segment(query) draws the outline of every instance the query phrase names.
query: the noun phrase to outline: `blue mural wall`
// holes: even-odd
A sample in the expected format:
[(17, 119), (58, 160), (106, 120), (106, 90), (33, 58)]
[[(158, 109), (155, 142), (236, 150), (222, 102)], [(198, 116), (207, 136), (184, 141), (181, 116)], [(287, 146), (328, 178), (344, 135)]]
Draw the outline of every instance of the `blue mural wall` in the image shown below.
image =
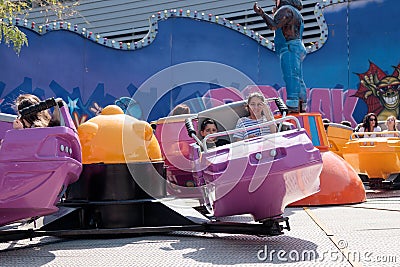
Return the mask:
[[(257, 85), (266, 95), (286, 97), (278, 59), (273, 50), (273, 45), (240, 25), (231, 24), (221, 18), (202, 17), (196, 13), (187, 14), (169, 13), (153, 15), (149, 35), (141, 42), (129, 44), (116, 43), (66, 23), (39, 27), (26, 23), (18, 26), (27, 34), (29, 46), (23, 48), (19, 57), (10, 47), (0, 44), (0, 112), (13, 113), (12, 101), (21, 93), (33, 93), (42, 98), (61, 97), (68, 103), (71, 113), (78, 124), (97, 114), (105, 105), (117, 103), (133, 116), (150, 121), (167, 115), (173, 107), (182, 102), (188, 103), (194, 113), (210, 105), (209, 97), (225, 103), (243, 98)], [(320, 112), (332, 121), (350, 120), (355, 125), (369, 111), (377, 112), (383, 120), (387, 114), (394, 114), (399, 119), (399, 73), (394, 67), (400, 64), (400, 52), (397, 48), (400, 38), (396, 8), (400, 3), (396, 0), (360, 0), (351, 2), (333, 1), (316, 6), (316, 14), (321, 24), (321, 41), (308, 48), (309, 53), (304, 63), (304, 75), (309, 95), (308, 111)], [(371, 83), (367, 77), (374, 74), (378, 77)], [(389, 76), (390, 84), (386, 84)], [(385, 101), (391, 104), (385, 106)]]

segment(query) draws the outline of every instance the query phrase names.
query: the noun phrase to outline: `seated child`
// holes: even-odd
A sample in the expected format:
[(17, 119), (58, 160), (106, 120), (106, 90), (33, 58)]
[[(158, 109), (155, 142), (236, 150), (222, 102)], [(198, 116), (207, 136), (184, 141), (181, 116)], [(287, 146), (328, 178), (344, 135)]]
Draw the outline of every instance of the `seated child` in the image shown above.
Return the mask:
[[(217, 124), (216, 123), (213, 119), (207, 118), (202, 123), (200, 129), (201, 130), (200, 133), (203, 138), (209, 134), (215, 133), (218, 132)], [(209, 148), (221, 146), (227, 144), (231, 143), (230, 142), (224, 139), (210, 138), (208, 138), (206, 142), (207, 142), (207, 148)]]

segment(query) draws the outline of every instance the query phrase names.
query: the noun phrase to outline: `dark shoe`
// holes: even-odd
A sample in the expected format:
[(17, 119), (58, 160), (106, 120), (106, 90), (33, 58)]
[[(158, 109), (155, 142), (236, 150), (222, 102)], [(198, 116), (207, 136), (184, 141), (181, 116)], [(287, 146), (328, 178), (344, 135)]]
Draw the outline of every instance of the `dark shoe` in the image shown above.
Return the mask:
[(288, 107), (288, 114), (299, 113), (299, 111), (298, 107), (292, 107), (288, 106), (287, 109)]
[(307, 112), (307, 103), (302, 101), (301, 99), (299, 104), (300, 112), (301, 113)]

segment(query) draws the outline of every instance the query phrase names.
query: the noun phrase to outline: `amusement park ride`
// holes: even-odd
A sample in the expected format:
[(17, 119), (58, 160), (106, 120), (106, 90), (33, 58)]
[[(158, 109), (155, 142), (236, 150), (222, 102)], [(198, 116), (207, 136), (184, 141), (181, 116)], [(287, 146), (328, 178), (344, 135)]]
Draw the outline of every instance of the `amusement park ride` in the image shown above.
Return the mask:
[[(147, 37), (140, 42), (118, 43), (62, 22), (41, 26), (25, 21), (9, 19), (9, 25), (24, 26), (31, 41), (29, 56), (22, 56), (16, 60), (7, 53), (0, 83), (11, 87), (24, 78), (24, 88), (28, 86), (33, 94), (50, 84), (53, 91), (42, 95), (56, 95), (68, 101), (72, 109), (76, 106), (78, 90), (84, 96), (91, 94), (82, 90), (91, 87), (96, 88), (92, 95), (96, 96), (91, 103), (105, 107), (99, 115), (75, 127), (67, 104), (61, 99), (49, 99), (21, 111), (21, 117), (50, 108), (60, 109), (60, 126), (43, 128), (11, 129), (15, 115), (0, 113), (0, 241), (16, 240), (43, 236), (74, 237), (109, 237), (181, 231), (211, 232), (271, 236), (283, 234), (284, 230), (290, 230), (288, 218), (283, 215), (287, 206), (310, 206), (351, 204), (366, 201), (363, 180), (373, 187), (386, 185), (395, 186), (400, 182), (400, 137), (374, 136), (361, 136), (351, 128), (337, 123), (324, 124), (320, 112), (286, 114), (288, 110), (280, 98), (268, 98), (268, 103), (275, 118), (256, 127), (275, 127), (276, 132), (240, 141), (233, 140), (234, 133), (248, 129), (235, 129), (237, 119), (249, 115), (243, 101), (235, 101), (195, 113), (159, 118), (150, 124), (125, 114), (113, 101), (126, 96), (125, 87), (129, 88), (129, 97), (149, 77), (154, 77), (154, 70), (174, 66), (184, 67), (179, 63), (206, 58), (211, 62), (224, 62), (229, 58), (229, 66), (242, 66), (243, 73), (256, 77), (268, 67), (269, 72), (254, 83), (259, 86), (273, 84), (279, 71), (267, 65), (277, 57), (272, 54), (273, 43), (245, 27), (215, 16), (188, 10), (166, 10), (151, 17), (151, 28)], [(336, 71), (315, 75), (315, 66), (328, 66), (328, 62), (340, 59), (337, 55), (348, 54), (348, 47), (338, 36), (349, 37), (348, 33), (339, 35), (341, 16), (335, 14), (336, 37), (325, 46), (337, 49), (323, 57), (323, 64), (313, 58), (312, 76), (338, 83), (338, 71), (348, 59), (329, 66)], [(309, 53), (320, 49), (328, 35), (328, 27), (321, 10), (328, 5), (351, 6), (343, 1), (321, 1), (313, 10), (321, 29), (320, 41), (306, 47)], [(215, 120), (220, 131), (202, 138), (200, 134), (200, 125), (207, 117)], [(228, 144), (210, 149), (206, 140), (214, 137), (225, 139)], [(223, 43), (212, 54), (209, 50), (210, 44)], [(46, 32), (47, 44), (34, 41)], [(150, 85), (149, 94), (144, 94), (144, 101), (155, 97)], [(79, 53), (67, 53), (74, 45), (79, 48)], [(113, 88), (115, 96), (109, 95), (104, 87)], [(342, 108), (342, 96), (334, 98)], [(348, 9), (338, 9), (334, 11), (348, 13)], [(386, 4), (387, 10), (394, 10), (391, 4)], [(54, 62), (64, 62), (54, 69)], [(234, 75), (227, 75), (230, 84)], [(71, 79), (72, 73), (81, 78)], [(359, 28), (344, 26), (345, 30)], [(105, 105), (101, 100), (110, 97)], [(383, 28), (374, 24), (365, 26)], [(73, 96), (67, 91), (73, 87)], [(345, 69), (346, 74), (356, 71)], [(13, 99), (10, 92), (6, 100)], [(161, 87), (167, 88), (163, 79)], [(172, 39), (175, 47), (169, 47)], [(330, 93), (339, 90), (324, 90)], [(211, 81), (219, 75), (213, 74)]]
[[(335, 123), (329, 123), (327, 126), (327, 132), (330, 145), (333, 152), (342, 157), (350, 164), (359, 175), (363, 182), (371, 188), (397, 188), (400, 184), (400, 139), (399, 132), (395, 131), (387, 131), (367, 133), (353, 132), (352, 128), (347, 126)], [(386, 129), (385, 122), (379, 122), (380, 128)]]
[[(1, 176), (0, 223), (3, 227), (0, 233), (0, 241), (13, 240), (42, 236), (77, 237), (88, 236), (92, 237), (172, 232), (181, 230), (190, 231), (235, 233), (265, 235), (281, 235), (284, 229), (290, 230), (288, 218), (283, 216), (285, 206), (347, 204), (365, 201), (365, 191), (357, 174), (345, 161), (328, 150), (327, 139), (320, 114), (304, 113), (287, 116), (287, 108), (279, 98), (268, 99), (269, 103), (277, 106), (281, 114), (272, 120), (262, 124), (257, 127), (276, 126), (277, 132), (227, 144), (221, 147), (207, 148), (206, 139), (214, 136), (230, 139), (235, 132), (247, 129), (234, 129), (234, 122), (240, 117), (248, 115), (243, 101), (230, 103), (194, 114), (172, 116), (159, 119), (153, 126), (123, 113), (119, 107), (113, 105), (105, 107), (101, 114), (80, 125), (76, 131), (65, 103), (60, 99), (49, 99), (20, 111), (22, 116), (53, 107), (60, 110), (61, 126), (18, 130), (12, 129), (11, 123), (13, 116), (5, 114), (1, 116), (2, 144), (0, 152)], [(206, 118), (212, 118), (219, 123), (221, 131), (199, 140), (197, 125)], [(254, 220), (239, 223), (231, 218), (241, 214), (250, 214)]]

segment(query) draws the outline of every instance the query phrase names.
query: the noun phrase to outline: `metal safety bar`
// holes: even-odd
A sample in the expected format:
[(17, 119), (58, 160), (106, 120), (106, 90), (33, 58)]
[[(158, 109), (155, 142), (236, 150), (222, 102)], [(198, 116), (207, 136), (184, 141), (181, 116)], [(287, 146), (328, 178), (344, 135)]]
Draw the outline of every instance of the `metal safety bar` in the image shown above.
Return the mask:
[[(267, 126), (274, 125), (275, 125), (280, 122), (291, 120), (295, 121), (297, 130), (301, 130), (301, 126), (299, 121), (296, 117), (292, 116), (287, 116), (282, 118), (271, 120), (273, 121), (264, 122), (256, 125), (233, 129), (231, 130), (223, 131), (207, 135), (202, 141), (198, 140), (203, 143), (200, 144), (204, 151), (205, 152), (207, 152), (207, 140), (210, 138), (224, 136), (237, 133), (259, 128), (263, 128)], [(273, 137), (272, 135), (271, 138)]]
[(385, 137), (400, 138), (400, 131), (382, 131), (380, 132), (356, 132), (351, 134), (350, 139), (351, 140), (357, 140), (364, 137), (367, 138)]

